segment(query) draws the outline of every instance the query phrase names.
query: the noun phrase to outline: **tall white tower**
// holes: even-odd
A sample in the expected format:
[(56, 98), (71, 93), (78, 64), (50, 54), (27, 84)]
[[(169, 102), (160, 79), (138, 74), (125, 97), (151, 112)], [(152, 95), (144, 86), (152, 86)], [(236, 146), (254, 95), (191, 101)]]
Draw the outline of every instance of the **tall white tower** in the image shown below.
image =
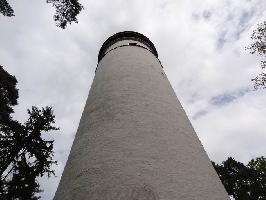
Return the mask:
[(136, 32), (127, 31), (115, 34), (106, 40), (100, 50), (98, 58), (98, 65), (95, 76), (70, 154), (54, 199), (59, 200), (225, 200), (229, 198), (212, 165), (191, 125), (164, 72), (153, 43), (145, 36)]

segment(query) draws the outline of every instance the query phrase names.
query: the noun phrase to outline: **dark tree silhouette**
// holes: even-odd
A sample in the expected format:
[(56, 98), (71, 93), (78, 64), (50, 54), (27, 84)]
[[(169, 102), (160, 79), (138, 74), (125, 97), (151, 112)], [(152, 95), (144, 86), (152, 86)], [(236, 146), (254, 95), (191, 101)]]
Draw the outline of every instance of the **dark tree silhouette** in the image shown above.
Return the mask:
[(55, 8), (56, 8), (56, 12), (54, 16), (54, 20), (56, 21), (57, 26), (58, 26), (64, 29), (66, 27), (67, 23), (71, 24), (73, 22), (78, 23), (77, 16), (81, 11), (83, 8), (83, 6), (77, 1), (79, 0), (47, 0), (47, 3), (52, 3)]
[(4, 199), (38, 199), (37, 193), (40, 192), (39, 185), (35, 178), (43, 176), (54, 174), (54, 170), (51, 169), (52, 164), (56, 164), (56, 162), (53, 158), (53, 140), (46, 140), (42, 138), (42, 134), (51, 131), (59, 129), (53, 126), (55, 122), (53, 112), (51, 107), (47, 107), (40, 109), (34, 106), (28, 111), (29, 117), (27, 121), (23, 124), (12, 118), (11, 113), (15, 112), (13, 111), (12, 106), (17, 105), (18, 91), (16, 85), (17, 81), (15, 77), (11, 75), (0, 66), (0, 145), (0, 174), (1, 178), (0, 183), (0, 197)]
[(0, 110), (0, 124), (2, 124), (8, 122), (10, 119), (10, 114), (14, 112), (12, 106), (17, 105), (18, 91), (18, 90), (16, 87), (17, 81), (15, 77), (11, 75), (3, 69), (4, 68), (0, 65)]
[(213, 162), (213, 165), (215, 169), (225, 188), (229, 195), (231, 195), (237, 200), (266, 200), (266, 158), (262, 157), (257, 158), (252, 160), (246, 165), (233, 159), (230, 157), (220, 165)]
[(265, 61), (266, 53), (266, 21), (262, 22), (264, 23), (259, 23), (257, 27), (253, 32), (251, 36), (252, 42), (253, 40), (252, 44), (247, 47), (251, 54), (256, 54), (264, 57), (264, 60), (261, 61), (261, 66), (262, 72), (253, 79), (251, 80), (254, 81), (254, 88), (256, 89), (261, 88), (265, 89), (266, 87), (266, 74), (264, 70), (266, 66), (266, 59)]
[[(61, 28), (66, 28), (68, 22), (70, 24), (73, 22), (78, 23), (77, 16), (81, 11), (83, 8), (83, 6), (77, 1), (79, 0), (46, 0), (47, 3), (51, 3), (56, 10), (56, 12), (54, 16), (54, 20), (56, 21), (56, 25)], [(14, 16), (14, 12), (12, 8), (8, 3), (6, 0), (0, 0), (0, 12), (5, 16), (10, 16), (8, 17)]]
[(35, 200), (39, 199), (39, 197), (35, 195), (40, 192), (38, 182), (36, 180), (34, 172), (34, 167), (29, 166), (29, 164), (27, 163), (25, 155), (24, 155), (22, 156), (21, 157), (21, 161), (19, 162), (14, 166), (13, 175), (12, 181), (5, 181), (2, 185), (2, 193), (1, 195), (2, 199), (8, 199), (31, 200)]
[[(266, 176), (266, 158), (262, 156), (263, 157), (259, 157), (255, 159), (253, 159), (248, 163), (248, 167), (255, 170), (259, 171), (260, 174), (264, 176), (265, 174)], [(265, 176), (264, 178), (266, 178)]]
[(0, 12), (5, 16), (10, 16), (8, 17), (14, 16), (14, 12), (12, 8), (6, 0), (0, 0)]

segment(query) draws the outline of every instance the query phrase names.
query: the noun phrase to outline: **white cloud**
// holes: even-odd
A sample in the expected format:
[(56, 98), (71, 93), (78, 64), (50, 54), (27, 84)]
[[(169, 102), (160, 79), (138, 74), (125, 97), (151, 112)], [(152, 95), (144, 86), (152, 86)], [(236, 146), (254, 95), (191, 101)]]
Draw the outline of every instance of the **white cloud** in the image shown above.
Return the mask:
[[(196, 1), (182, 1), (164, 0), (142, 1), (138, 0), (126, 2), (121, 0), (107, 1), (81, 1), (85, 8), (78, 17), (80, 23), (69, 25), (65, 31), (56, 27), (53, 20), (54, 8), (44, 2), (35, 2), (27, 0), (13, 2), (16, 16), (12, 18), (1, 17), (0, 26), (0, 60), (9, 72), (17, 77), (20, 91), (19, 106), (16, 107), (16, 117), (22, 120), (26, 118), (26, 109), (33, 105), (45, 106), (49, 105), (54, 107), (58, 126), (62, 127), (59, 134), (55, 134), (55, 156), (60, 165), (55, 167), (58, 178), (41, 179), (41, 186), (44, 190), (43, 199), (51, 199), (55, 191), (70, 149), (97, 65), (97, 54), (103, 42), (111, 35), (119, 31), (130, 30), (138, 31), (149, 37), (156, 47), (167, 75), (175, 91), (193, 124), (206, 150), (212, 159), (220, 162), (229, 156), (235, 157), (241, 161), (245, 162), (253, 157), (259, 156), (265, 153), (264, 143), (265, 139), (263, 126), (265, 113), (265, 91), (253, 92), (250, 80), (259, 70), (259, 59), (245, 51), (244, 47), (250, 42), (249, 36), (257, 23), (266, 18), (265, 4), (260, 0), (246, 1), (235, 0), (220, 1), (216, 0)], [(250, 90), (246, 94), (238, 96), (234, 100), (222, 105), (213, 105), (211, 99), (228, 94), (235, 94), (246, 89)]]

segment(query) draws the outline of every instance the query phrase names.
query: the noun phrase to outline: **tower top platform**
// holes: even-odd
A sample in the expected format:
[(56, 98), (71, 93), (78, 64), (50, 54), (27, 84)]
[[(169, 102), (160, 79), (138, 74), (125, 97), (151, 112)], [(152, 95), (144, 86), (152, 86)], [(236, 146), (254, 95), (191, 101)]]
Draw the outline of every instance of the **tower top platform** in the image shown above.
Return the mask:
[(99, 52), (98, 57), (98, 63), (103, 58), (106, 53), (106, 51), (110, 46), (119, 41), (126, 40), (135, 40), (140, 42), (144, 44), (149, 47), (149, 49), (157, 58), (158, 56), (158, 54), (156, 49), (154, 45), (149, 39), (149, 38), (140, 33), (132, 31), (122, 31), (124, 32), (119, 32), (109, 37), (103, 44)]

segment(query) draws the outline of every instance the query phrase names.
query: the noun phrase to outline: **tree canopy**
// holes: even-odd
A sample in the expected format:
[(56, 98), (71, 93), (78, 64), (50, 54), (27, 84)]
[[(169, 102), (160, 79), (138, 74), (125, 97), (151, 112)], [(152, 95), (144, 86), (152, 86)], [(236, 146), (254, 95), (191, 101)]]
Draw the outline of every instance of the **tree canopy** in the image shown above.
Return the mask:
[(8, 121), (11, 119), (10, 114), (14, 112), (12, 106), (17, 105), (18, 91), (18, 90), (16, 87), (17, 81), (15, 77), (11, 75), (3, 69), (3, 68), (0, 64), (0, 78), (1, 76), (0, 83), (0, 124), (4, 124), (3, 123)]
[(266, 200), (266, 157), (260, 157), (253, 159), (246, 165), (230, 157), (220, 165), (213, 162), (213, 165), (227, 192), (237, 200)]
[(10, 5), (6, 0), (0, 0), (0, 12), (5, 16), (10, 16), (8, 17), (14, 16), (14, 11)]
[[(70, 24), (73, 22), (78, 23), (77, 16), (81, 11), (83, 8), (83, 6), (77, 1), (79, 0), (46, 0), (47, 3), (51, 3), (54, 8), (55, 6), (56, 12), (54, 18), (55, 21), (57, 26), (64, 29), (67, 25), (68, 23)], [(14, 16), (14, 11), (10, 5), (6, 0), (0, 0), (0, 11), (4, 16), (8, 16), (9, 17)]]
[(4, 199), (9, 199), (34, 200), (40, 198), (36, 195), (41, 191), (36, 178), (41, 176), (54, 174), (54, 170), (50, 167), (57, 162), (53, 158), (53, 140), (46, 140), (42, 137), (43, 133), (58, 130), (58, 128), (53, 125), (55, 122), (55, 117), (51, 107), (46, 107), (40, 109), (34, 106), (30, 109), (28, 109), (28, 121), (21, 123), (14, 119), (11, 115), (14, 112), (12, 106), (17, 105), (18, 94), (18, 90), (16, 87), (17, 81), (15, 77), (11, 75), (0, 66), (0, 174), (1, 178), (0, 183), (0, 197)]
[(262, 72), (252, 79), (253, 82), (254, 80), (254, 88), (256, 89), (261, 88), (265, 89), (266, 87), (266, 75), (265, 71), (266, 63), (265, 56), (266, 58), (266, 21), (263, 22), (258, 24), (257, 28), (254, 30), (251, 36), (252, 42), (247, 48), (250, 52), (252, 54), (256, 54), (262, 56), (263, 56), (263, 60), (261, 62), (261, 66)]

